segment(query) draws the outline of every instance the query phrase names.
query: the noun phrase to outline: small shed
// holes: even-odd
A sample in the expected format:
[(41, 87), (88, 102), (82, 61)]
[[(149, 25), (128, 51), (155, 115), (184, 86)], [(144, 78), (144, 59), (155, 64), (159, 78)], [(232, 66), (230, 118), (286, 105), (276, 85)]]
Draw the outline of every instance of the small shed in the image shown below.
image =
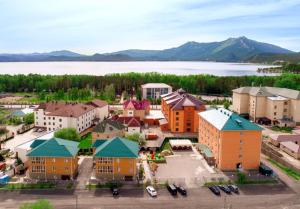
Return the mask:
[(186, 139), (178, 139), (176, 140), (171, 140), (169, 141), (170, 145), (171, 146), (173, 150), (191, 150), (192, 148), (192, 144), (190, 140)]
[(205, 159), (210, 166), (216, 165), (215, 164), (215, 159), (211, 150), (207, 146), (203, 144), (199, 144), (197, 148), (198, 148), (198, 149)]

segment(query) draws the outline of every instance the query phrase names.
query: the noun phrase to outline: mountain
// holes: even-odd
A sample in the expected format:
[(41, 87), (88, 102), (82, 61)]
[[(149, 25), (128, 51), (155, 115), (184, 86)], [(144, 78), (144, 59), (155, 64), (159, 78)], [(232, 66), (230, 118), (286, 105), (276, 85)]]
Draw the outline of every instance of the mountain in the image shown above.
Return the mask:
[(242, 36), (237, 38), (232, 38), (219, 42), (202, 43), (191, 41), (177, 47), (161, 50), (146, 50), (132, 49), (114, 52), (112, 53), (96, 54), (89, 56), (80, 54), (65, 50), (46, 53), (18, 54), (0, 54), (0, 61), (5, 62), (9, 61), (13, 62), (22, 61), (32, 61), (30, 62), (39, 61), (207, 61), (230, 62), (254, 62), (258, 60), (261, 62), (265, 62), (264, 58), (268, 57), (268, 61), (272, 59), (269, 57), (284, 56), (294, 56), (295, 52), (271, 44), (255, 41)]

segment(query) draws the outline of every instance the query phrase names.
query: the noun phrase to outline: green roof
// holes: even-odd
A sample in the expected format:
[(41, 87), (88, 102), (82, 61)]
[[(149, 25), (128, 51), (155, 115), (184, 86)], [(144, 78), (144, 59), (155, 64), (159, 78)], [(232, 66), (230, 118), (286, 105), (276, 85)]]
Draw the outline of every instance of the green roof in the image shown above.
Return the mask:
[(94, 157), (103, 157), (122, 158), (137, 158), (138, 156), (139, 147), (138, 143), (129, 140), (124, 138), (118, 137), (114, 137), (116, 138), (106, 140), (103, 144), (98, 147), (97, 148), (95, 152)]
[(92, 148), (97, 148), (98, 147), (108, 140), (109, 139), (98, 139), (93, 143)]
[(235, 113), (232, 113), (230, 119), (228, 120), (227, 121), (223, 127), (222, 130), (263, 130), (263, 128), (262, 128), (254, 123), (253, 123), (246, 119), (242, 117)]
[(31, 149), (33, 149), (46, 141), (46, 140), (41, 139), (37, 139), (35, 140), (34, 140), (32, 144), (30, 146)]
[(207, 146), (203, 144), (199, 144), (199, 146), (198, 146), (201, 151), (205, 156), (209, 158), (213, 157), (213, 154), (209, 148), (208, 146), (207, 148)]
[(72, 157), (76, 156), (79, 149), (78, 148), (78, 142), (56, 138), (52, 138), (52, 139), (47, 140), (43, 143), (37, 146), (28, 153), (27, 156), (32, 157)]

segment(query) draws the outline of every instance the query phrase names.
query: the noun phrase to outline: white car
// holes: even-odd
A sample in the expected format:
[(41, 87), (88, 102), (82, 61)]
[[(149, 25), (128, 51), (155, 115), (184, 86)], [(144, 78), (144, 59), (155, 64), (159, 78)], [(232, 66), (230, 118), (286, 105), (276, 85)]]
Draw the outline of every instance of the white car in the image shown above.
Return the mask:
[(156, 197), (157, 195), (157, 191), (152, 187), (154, 186), (148, 186), (147, 185), (146, 190), (149, 194), (151, 197)]

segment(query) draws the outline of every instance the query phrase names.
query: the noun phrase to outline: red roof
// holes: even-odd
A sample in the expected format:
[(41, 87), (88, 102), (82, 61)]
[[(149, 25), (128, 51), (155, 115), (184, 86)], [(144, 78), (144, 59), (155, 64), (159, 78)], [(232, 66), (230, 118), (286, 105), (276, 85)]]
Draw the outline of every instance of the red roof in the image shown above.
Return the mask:
[(103, 107), (108, 105), (109, 104), (105, 101), (97, 99), (92, 100), (91, 102), (87, 103), (96, 107)]
[(147, 100), (138, 101), (136, 100), (128, 100), (123, 103), (123, 108), (125, 109), (129, 109), (144, 110), (148, 107), (150, 106), (150, 102)]

